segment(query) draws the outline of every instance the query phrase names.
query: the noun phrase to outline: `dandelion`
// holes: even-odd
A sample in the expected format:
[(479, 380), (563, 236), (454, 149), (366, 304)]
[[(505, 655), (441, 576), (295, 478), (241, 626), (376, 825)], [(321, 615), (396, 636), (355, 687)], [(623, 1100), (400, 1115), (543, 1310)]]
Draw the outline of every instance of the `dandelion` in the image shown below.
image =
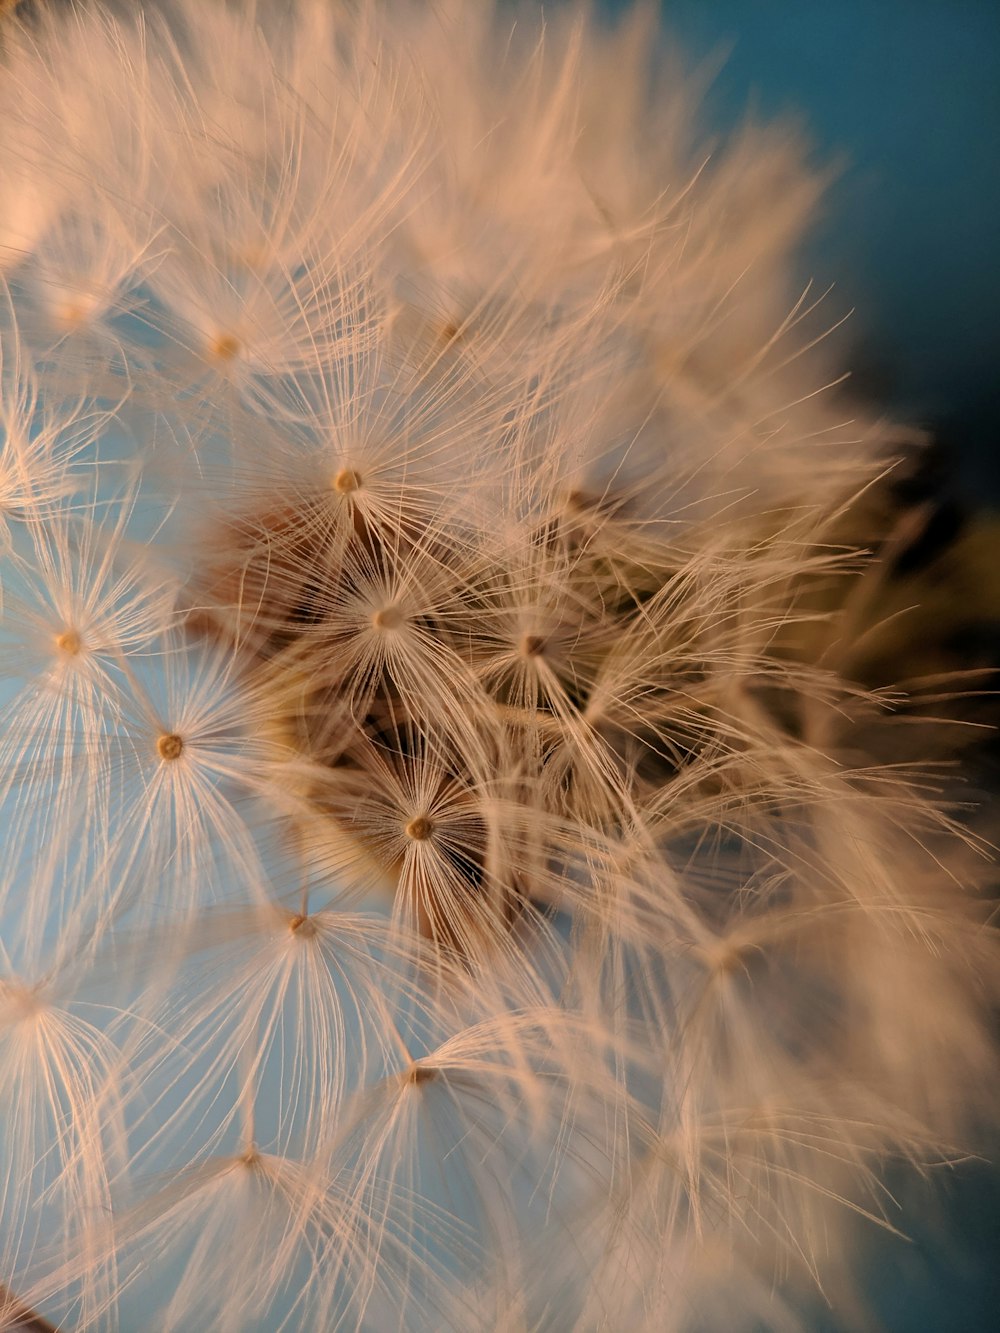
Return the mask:
[(911, 617), (928, 512), (891, 492), (926, 442), (852, 402), (813, 290), (795, 291), (792, 257), (823, 186), (786, 132), (749, 127), (711, 155), (699, 144), (693, 81), (652, 76), (647, 9), (612, 30), (572, 7), (546, 17), (452, 4), (160, 0), (145, 6), (38, 7), (2, 21), (0, 184), (0, 804), (6, 853), (0, 876), (0, 1321), (60, 1329), (655, 1330), (802, 1328), (817, 1291), (846, 1319), (865, 1307), (848, 1258), (859, 1237), (909, 1227), (887, 1186), (890, 1163), (917, 1176), (977, 1149), (995, 1088), (996, 937), (986, 902), (987, 859), (944, 763), (979, 732), (970, 683), (930, 653), (922, 677), (892, 665)]

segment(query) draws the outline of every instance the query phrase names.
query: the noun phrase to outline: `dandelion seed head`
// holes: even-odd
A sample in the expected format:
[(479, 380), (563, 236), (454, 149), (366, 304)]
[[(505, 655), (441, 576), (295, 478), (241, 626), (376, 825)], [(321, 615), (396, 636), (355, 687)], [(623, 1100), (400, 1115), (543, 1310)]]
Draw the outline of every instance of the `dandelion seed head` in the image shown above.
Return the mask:
[(157, 739), (156, 746), (159, 757), (166, 762), (171, 762), (179, 759), (185, 747), (183, 739), (180, 735), (174, 732), (164, 732)]
[(407, 618), (406, 613), (402, 607), (395, 603), (391, 603), (374, 611), (371, 618), (373, 626), (377, 629), (387, 631), (394, 631), (400, 629), (406, 624)]
[(313, 917), (301, 914), (295, 914), (289, 920), (288, 925), (290, 931), (298, 937), (305, 939), (315, 936), (317, 928)]
[(404, 830), (407, 837), (414, 841), (425, 841), (431, 837), (434, 827), (432, 820), (423, 815), (418, 815), (407, 822)]
[(362, 488), (362, 477), (358, 471), (349, 467), (340, 468), (334, 477), (333, 488), (339, 495), (349, 495)]
[(411, 1086), (418, 1086), (437, 1080), (440, 1074), (440, 1070), (434, 1066), (418, 1063), (411, 1066), (402, 1076), (405, 1083)]
[(54, 641), (59, 652), (69, 657), (77, 656), (83, 650), (84, 644), (82, 635), (76, 629), (67, 629), (58, 633)]
[(4, 1026), (35, 1021), (42, 1015), (47, 1003), (40, 986), (13, 979), (7, 978), (0, 981), (0, 1021)]
[(86, 323), (90, 313), (85, 302), (77, 298), (66, 298), (56, 306), (54, 313), (56, 322), (68, 331), (74, 331)]
[(236, 335), (224, 332), (215, 335), (209, 346), (209, 354), (212, 360), (222, 364), (234, 361), (242, 352), (242, 342)]
[[(5, 29), (0, 86), (0, 437), (0, 810), (5, 820), (0, 915), (0, 1285), (79, 1333), (134, 1327), (246, 1329), (594, 1329), (789, 1326), (811, 1283), (836, 1297), (857, 1226), (886, 1220), (881, 1162), (942, 1160), (944, 1143), (971, 1146), (993, 1107), (998, 954), (976, 839), (951, 787), (960, 688), (943, 643), (930, 680), (897, 680), (894, 634), (929, 590), (905, 573), (930, 520), (889, 484), (907, 436), (854, 401), (826, 329), (837, 315), (799, 282), (797, 252), (822, 186), (793, 134), (753, 123), (708, 151), (697, 127), (696, 82), (661, 70), (650, 5), (615, 27), (567, 8), (512, 24), (501, 5), (170, 0), (142, 12), (95, 1)], [(925, 625), (953, 585), (937, 566)]]

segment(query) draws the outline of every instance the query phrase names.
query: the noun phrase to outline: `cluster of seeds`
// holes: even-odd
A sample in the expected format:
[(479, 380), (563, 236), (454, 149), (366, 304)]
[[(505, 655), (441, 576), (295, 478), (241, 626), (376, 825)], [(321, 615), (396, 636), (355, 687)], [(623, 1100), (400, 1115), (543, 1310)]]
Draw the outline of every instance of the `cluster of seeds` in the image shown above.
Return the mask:
[[(924, 445), (848, 400), (821, 301), (794, 286), (794, 249), (821, 192), (785, 131), (748, 128), (711, 155), (692, 132), (693, 85), (646, 69), (655, 37), (645, 8), (611, 31), (571, 10), (547, 18), (457, 3), (160, 0), (147, 6), (83, 4), (3, 19), (0, 76), (0, 818), (9, 852), (0, 876), (0, 1323), (54, 1318), (63, 1329), (552, 1331), (796, 1328), (817, 1284), (852, 1317), (859, 1298), (844, 1259), (851, 1224), (902, 1226), (883, 1170), (952, 1161), (974, 1138), (992, 1103), (997, 942), (981, 894), (985, 849), (956, 815), (937, 760), (957, 743), (948, 664), (905, 688), (892, 675), (893, 644), (931, 511), (892, 493)], [(944, 721), (894, 748), (939, 703)]]

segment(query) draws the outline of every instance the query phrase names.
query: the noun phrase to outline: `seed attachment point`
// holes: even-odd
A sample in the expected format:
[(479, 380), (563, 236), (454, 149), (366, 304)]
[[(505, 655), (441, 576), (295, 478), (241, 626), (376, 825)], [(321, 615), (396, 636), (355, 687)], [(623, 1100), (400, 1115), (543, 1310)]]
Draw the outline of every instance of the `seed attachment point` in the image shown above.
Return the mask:
[(434, 1066), (415, 1063), (404, 1073), (404, 1081), (410, 1085), (415, 1086), (433, 1081), (438, 1077), (440, 1070)]
[(424, 841), (430, 838), (433, 831), (433, 824), (431, 820), (422, 814), (410, 820), (405, 827), (406, 836), (415, 841)]
[(236, 358), (241, 349), (241, 343), (233, 334), (221, 333), (214, 338), (210, 346), (210, 354), (213, 360), (224, 363), (231, 361)]
[(78, 655), (83, 645), (80, 634), (76, 630), (68, 629), (56, 636), (55, 643), (59, 651), (69, 656)]
[(164, 733), (157, 739), (157, 751), (161, 759), (165, 761), (173, 761), (179, 758), (184, 747), (183, 739), (177, 733)]
[(68, 332), (73, 332), (82, 327), (88, 320), (90, 313), (87, 303), (82, 297), (69, 297), (59, 303), (55, 313), (55, 321)]
[(372, 623), (375, 628), (382, 630), (394, 630), (400, 628), (405, 621), (405, 616), (401, 608), (395, 605), (389, 605), (374, 612), (372, 616)]
[(333, 488), (338, 494), (345, 495), (352, 494), (362, 487), (362, 477), (354, 468), (344, 467), (337, 472), (333, 481)]

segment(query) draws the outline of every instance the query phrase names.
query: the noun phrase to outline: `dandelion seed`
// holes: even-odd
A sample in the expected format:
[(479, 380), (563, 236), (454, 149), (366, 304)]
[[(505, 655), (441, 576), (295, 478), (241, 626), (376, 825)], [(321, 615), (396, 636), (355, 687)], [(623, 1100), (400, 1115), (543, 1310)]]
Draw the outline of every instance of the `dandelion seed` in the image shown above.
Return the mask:
[(157, 740), (157, 751), (161, 759), (169, 762), (179, 758), (184, 748), (183, 739), (175, 733), (164, 733)]
[(346, 495), (351, 494), (359, 490), (362, 485), (362, 479), (358, 472), (350, 468), (342, 468), (337, 473), (334, 479), (334, 488), (339, 494)]
[(80, 634), (75, 630), (69, 629), (57, 634), (55, 642), (60, 652), (72, 657), (78, 655), (84, 646)]
[(240, 340), (234, 335), (227, 333), (220, 333), (212, 341), (210, 347), (210, 354), (213, 359), (221, 363), (225, 363), (233, 360), (240, 354), (241, 348)]
[(405, 829), (406, 836), (415, 841), (424, 841), (430, 837), (433, 831), (433, 823), (424, 816), (417, 816), (406, 824)]
[(391, 604), (385, 607), (377, 609), (372, 616), (372, 623), (376, 629), (392, 631), (400, 629), (406, 622), (406, 614), (398, 605)]

